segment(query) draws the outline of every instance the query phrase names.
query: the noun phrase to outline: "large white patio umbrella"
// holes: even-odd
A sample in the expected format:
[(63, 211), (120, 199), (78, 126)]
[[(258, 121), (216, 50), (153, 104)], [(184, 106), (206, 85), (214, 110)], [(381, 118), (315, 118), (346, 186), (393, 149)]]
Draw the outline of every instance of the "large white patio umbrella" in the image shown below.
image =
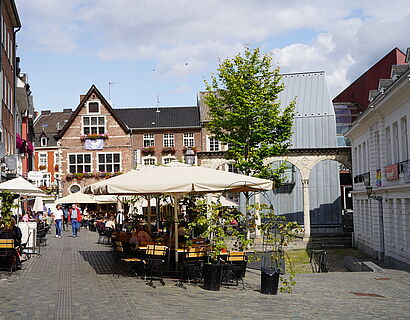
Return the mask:
[(73, 193), (64, 197), (60, 198), (55, 201), (55, 203), (62, 204), (72, 204), (79, 203), (84, 204), (88, 203), (92, 204), (97, 203), (94, 196), (93, 195), (85, 194), (81, 192), (76, 192), (78, 193)]
[(20, 177), (0, 183), (0, 190), (3, 191), (8, 191), (24, 195), (40, 195), (38, 196), (45, 195), (45, 194), (42, 190), (35, 186), (31, 183), (22, 177)]
[(41, 211), (42, 213), (43, 211), (44, 205), (43, 198), (39, 196), (38, 195), (35, 199), (35, 200), (32, 210), (36, 213)]
[[(184, 194), (195, 194), (212, 193), (231, 192), (262, 191), (273, 189), (273, 181), (262, 179), (229, 172), (202, 167), (192, 166), (172, 166), (170, 167), (154, 167), (149, 169), (139, 170), (132, 170), (129, 172), (88, 186), (84, 189), (84, 193), (89, 193), (97, 195), (109, 194), (116, 195), (134, 195), (165, 194), (173, 195), (174, 199), (174, 214), (175, 224), (174, 231), (178, 230), (178, 210), (177, 205), (179, 197)], [(178, 248), (178, 237), (175, 235), (175, 248)]]

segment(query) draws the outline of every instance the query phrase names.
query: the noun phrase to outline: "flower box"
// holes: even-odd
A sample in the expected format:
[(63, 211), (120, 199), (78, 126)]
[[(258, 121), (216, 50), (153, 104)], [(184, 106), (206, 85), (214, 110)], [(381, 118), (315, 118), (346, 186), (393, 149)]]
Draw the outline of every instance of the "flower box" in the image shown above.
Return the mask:
[(155, 152), (155, 147), (151, 146), (153, 147), (145, 147), (141, 149), (142, 153), (147, 154), (154, 154)]
[(162, 149), (162, 153), (165, 154), (174, 154), (176, 151), (174, 147), (165, 147)]
[(39, 168), (39, 170), (46, 170), (47, 168), (47, 166), (45, 165), (40, 165)]
[(105, 134), (95, 134), (81, 135), (80, 139), (82, 140), (80, 141), (84, 141), (88, 139), (93, 140), (101, 139), (105, 140), (109, 138), (109, 136), (106, 132)]
[(184, 153), (188, 150), (190, 149), (194, 151), (196, 153), (197, 152), (197, 148), (194, 146), (190, 147), (184, 147), (182, 150)]

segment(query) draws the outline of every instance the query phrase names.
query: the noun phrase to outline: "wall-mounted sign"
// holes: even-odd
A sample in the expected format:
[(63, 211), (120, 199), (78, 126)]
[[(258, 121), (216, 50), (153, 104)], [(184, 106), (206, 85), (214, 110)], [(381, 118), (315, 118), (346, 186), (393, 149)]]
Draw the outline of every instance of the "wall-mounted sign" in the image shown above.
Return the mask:
[(43, 175), (43, 173), (39, 171), (29, 171), (27, 176), (29, 180), (34, 181), (38, 181), (42, 179)]
[(382, 181), (382, 179), (381, 170), (377, 170), (376, 172), (375, 179), (375, 183), (376, 187), (381, 187)]
[(386, 179), (387, 180), (395, 180), (399, 178), (398, 164), (395, 164), (385, 167)]

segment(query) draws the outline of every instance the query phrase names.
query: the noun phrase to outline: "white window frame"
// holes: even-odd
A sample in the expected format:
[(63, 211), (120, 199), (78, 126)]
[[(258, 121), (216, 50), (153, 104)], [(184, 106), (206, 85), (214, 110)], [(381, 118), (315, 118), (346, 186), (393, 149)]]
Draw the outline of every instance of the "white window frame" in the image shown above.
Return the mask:
[(43, 172), (43, 174), (42, 179), (36, 181), (36, 183), (37, 187), (43, 186), (50, 187), (51, 185), (51, 173), (47, 172)]
[[(121, 152), (100, 152), (96, 154), (97, 160), (97, 167), (98, 171), (103, 172), (110, 172), (112, 173), (121, 171), (122, 167), (121, 163), (122, 161)], [(102, 163), (100, 161), (100, 155), (105, 155), (106, 158), (106, 155), (111, 155), (113, 161), (109, 163), (106, 162)], [(111, 164), (112, 166), (112, 170), (110, 171), (105, 170), (101, 171), (100, 169), (100, 165), (104, 165), (106, 170), (106, 166)], [(119, 160), (118, 162), (114, 162), (114, 154), (118, 154), (119, 156)], [(119, 164), (119, 170), (117, 171), (114, 170), (114, 166), (115, 164)]]
[(59, 151), (55, 151), (54, 154), (54, 166), (59, 165), (60, 160), (59, 162), (59, 160), (60, 156)]
[(42, 147), (46, 147), (48, 145), (48, 141), (47, 137), (41, 137), (40, 140), (40, 146)]
[(153, 133), (149, 133), (147, 134), (143, 134), (143, 144), (144, 148), (147, 147), (151, 147), (155, 146), (155, 135)]
[[(90, 100), (89, 102), (88, 100), (86, 104), (87, 108), (87, 115), (93, 116), (94, 115), (100, 115), (101, 113), (101, 103), (97, 100)], [(97, 103), (98, 105), (98, 112), (90, 112), (89, 107), (89, 105), (92, 103)]]
[(48, 163), (48, 156), (47, 152), (39, 152), (38, 154), (39, 160), (38, 159), (38, 164), (39, 168), (41, 166), (46, 166), (47, 169)]
[(191, 132), (187, 132), (189, 133), (183, 133), (183, 143), (184, 147), (194, 147), (195, 145), (195, 133)]
[(409, 138), (408, 139), (407, 122), (407, 117), (405, 116), (401, 118), (400, 123), (401, 129), (400, 127), (401, 135), (401, 161), (405, 161), (409, 160), (409, 146), (408, 142)]
[[(92, 172), (93, 170), (93, 160), (92, 153), (68, 153), (67, 156), (67, 173), (72, 173), (70, 170), (70, 166), (73, 165), (75, 165), (76, 167), (75, 173), (79, 173), (79, 171), (77, 171), (77, 166), (81, 165), (83, 166), (83, 169), (85, 169), (84, 166), (86, 165), (90, 165), (90, 171), (86, 171), (84, 170), (81, 172)], [(86, 163), (81, 164), (77, 164), (77, 155), (81, 155), (85, 156), (86, 155), (90, 155), (90, 163), (84, 164)], [(76, 157), (76, 163), (71, 165), (70, 161), (70, 157), (71, 155), (75, 155)]]
[(392, 149), (391, 139), (390, 126), (389, 126), (385, 128), (385, 139), (386, 157), (386, 164), (387, 166), (392, 164)]
[[(222, 146), (220, 141), (218, 140), (213, 136), (207, 136), (207, 151), (214, 152), (222, 151)], [(218, 142), (217, 147), (219, 149), (215, 150), (215, 148), (214, 142), (212, 143), (213, 147), (211, 149), (211, 142), (212, 140), (216, 140)]]
[[(71, 190), (71, 189), (73, 186), (77, 186), (79, 187), (79, 191), (77, 192), (81, 192), (82, 190), (81, 186), (77, 183), (74, 183), (70, 185), (68, 189), (68, 192), (69, 190), (70, 194), (74, 194), (73, 193)], [(76, 191), (75, 193), (77, 193)]]
[[(104, 132), (101, 134), (105, 134), (107, 130), (106, 129), (106, 119), (105, 115), (97, 114), (92, 114), (90, 115), (86, 115), (82, 116), (81, 124), (82, 126), (82, 134), (86, 135), (91, 134), (92, 134), (92, 128), (95, 127), (97, 128), (97, 134), (99, 134), (99, 129), (100, 127), (104, 127)], [(97, 125), (92, 125), (91, 122), (91, 118), (92, 118), (95, 117), (97, 118)], [(104, 125), (100, 125), (98, 124), (99, 120), (99, 118), (103, 118), (104, 120)], [(84, 120), (85, 118), (89, 118), (89, 124), (87, 125), (84, 124)], [(90, 132), (89, 133), (85, 133), (85, 129), (86, 127), (90, 128)]]
[(169, 147), (175, 147), (175, 141), (174, 134), (172, 133), (164, 133), (163, 136), (163, 146), (164, 148)]
[[(153, 156), (144, 156), (146, 157), (142, 157), (141, 162), (143, 166), (153, 166), (157, 165), (157, 158)], [(154, 164), (147, 164), (146, 165), (145, 160), (153, 160), (154, 162)]]
[(166, 157), (162, 157), (162, 164), (164, 164), (164, 165), (169, 163), (174, 160), (176, 160), (176, 157), (174, 156), (164, 156)]

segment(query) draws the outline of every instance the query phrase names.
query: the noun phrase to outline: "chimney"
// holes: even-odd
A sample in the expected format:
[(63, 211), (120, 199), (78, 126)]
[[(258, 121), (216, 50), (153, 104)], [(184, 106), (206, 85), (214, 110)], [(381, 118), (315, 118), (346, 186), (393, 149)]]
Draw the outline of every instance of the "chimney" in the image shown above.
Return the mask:
[(41, 113), (41, 115), (50, 115), (51, 114), (51, 110), (42, 110)]
[(81, 96), (80, 94), (80, 103), (82, 101), (85, 96), (83, 93)]
[(72, 111), (72, 109), (70, 108), (66, 108), (68, 109), (63, 109), (63, 113), (71, 113)]

